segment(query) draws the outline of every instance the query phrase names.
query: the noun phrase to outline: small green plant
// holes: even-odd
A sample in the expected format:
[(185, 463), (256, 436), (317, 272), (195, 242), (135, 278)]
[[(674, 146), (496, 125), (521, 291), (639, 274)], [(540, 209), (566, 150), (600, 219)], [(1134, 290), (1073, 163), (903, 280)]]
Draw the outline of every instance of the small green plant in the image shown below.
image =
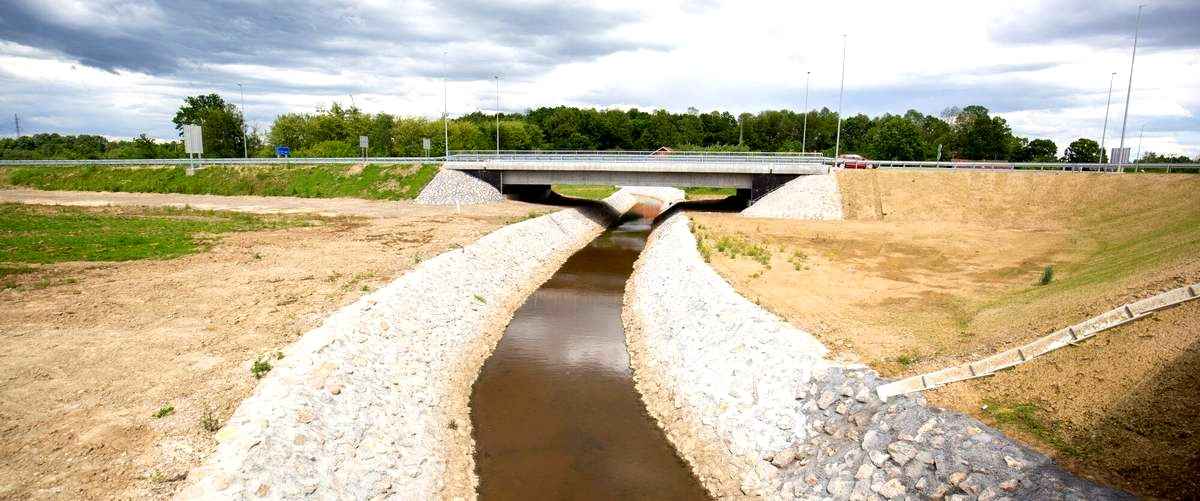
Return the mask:
[(1040, 279), (1039, 284), (1044, 286), (1050, 283), (1053, 279), (1054, 275), (1053, 266), (1048, 264), (1044, 269)]
[(807, 269), (807, 264), (808, 256), (800, 251), (795, 251), (789, 259), (789, 261), (793, 266), (796, 271), (799, 271)]
[(284, 357), (284, 355), (282, 351), (277, 351), (275, 354), (275, 358), (278, 360), (282, 360)]
[(486, 304), (487, 302), (483, 297), (477, 294), (473, 295), (473, 296), (476, 301)]
[(273, 368), (271, 364), (267, 359), (259, 357), (261, 358), (256, 358), (252, 365), (251, 370), (252, 375), (257, 379), (260, 379)]
[(261, 260), (262, 259), (262, 255), (259, 253), (254, 253), (253, 255), (253, 259), (257, 260)]
[(170, 415), (174, 413), (175, 409), (171, 404), (166, 404), (159, 408), (152, 416), (157, 419), (165, 417)]
[(202, 429), (211, 433), (216, 431), (221, 427), (220, 422), (211, 408), (206, 407), (203, 413), (201, 414), (199, 422)]
[(902, 354), (894, 358), (895, 362), (906, 368), (907, 368), (916, 363), (920, 358), (914, 354)]

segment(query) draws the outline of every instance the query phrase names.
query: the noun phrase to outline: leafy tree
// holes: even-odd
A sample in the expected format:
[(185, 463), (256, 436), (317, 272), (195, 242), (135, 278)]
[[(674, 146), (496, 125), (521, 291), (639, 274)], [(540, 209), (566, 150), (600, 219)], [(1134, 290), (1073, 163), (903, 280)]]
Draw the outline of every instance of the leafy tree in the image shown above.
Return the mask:
[(1065, 160), (1069, 163), (1095, 163), (1101, 160), (1101, 152), (1098, 144), (1093, 140), (1085, 138), (1081, 138), (1070, 143), (1065, 152)]
[(1034, 139), (1027, 144), (1024, 149), (1024, 155), (1029, 161), (1038, 162), (1053, 162), (1057, 161), (1057, 146), (1052, 140), (1046, 139)]
[(888, 116), (880, 121), (880, 123), (871, 129), (866, 142), (871, 146), (867, 152), (871, 158), (890, 160), (919, 160), (924, 159), (926, 148), (919, 125), (912, 120), (896, 116)]
[(180, 107), (172, 121), (182, 137), (183, 125), (189, 124), (200, 125), (202, 129), (205, 155), (211, 157), (239, 157), (243, 155), (244, 121), (240, 112), (230, 103), (225, 102), (218, 94), (185, 97), (184, 104)]
[(952, 150), (956, 157), (975, 160), (989, 160), (1008, 159), (1011, 144), (1011, 130), (1004, 119), (1000, 117), (991, 117), (987, 108), (975, 104), (964, 108), (954, 116), (953, 133), (951, 140)]

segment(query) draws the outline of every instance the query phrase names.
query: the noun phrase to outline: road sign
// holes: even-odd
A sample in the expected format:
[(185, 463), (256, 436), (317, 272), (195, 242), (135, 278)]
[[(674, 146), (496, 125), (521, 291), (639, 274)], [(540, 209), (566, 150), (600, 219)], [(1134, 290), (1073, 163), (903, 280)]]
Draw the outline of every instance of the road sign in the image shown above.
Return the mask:
[(359, 147), (362, 148), (368, 148), (368, 136), (362, 135), (364, 136), (359, 136)]
[(1111, 148), (1110, 163), (1124, 164), (1129, 162), (1130, 150), (1131, 148), (1128, 147), (1124, 148)]
[(188, 124), (183, 126), (183, 132), (185, 147), (186, 154), (202, 154), (203, 150), (202, 131), (201, 126)]
[(423, 149), (427, 151), (431, 150), (431, 139), (429, 138), (424, 138), (423, 137), (422, 142)]
[(290, 147), (284, 146), (276, 146), (275, 150), (277, 157), (290, 157)]

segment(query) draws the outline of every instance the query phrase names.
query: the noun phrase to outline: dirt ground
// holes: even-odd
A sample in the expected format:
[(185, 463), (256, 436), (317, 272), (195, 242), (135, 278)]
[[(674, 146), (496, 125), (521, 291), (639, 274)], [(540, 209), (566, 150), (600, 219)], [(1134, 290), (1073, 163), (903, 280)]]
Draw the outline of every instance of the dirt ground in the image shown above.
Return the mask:
[[(222, 423), (256, 384), (249, 367), (258, 356), (270, 357), (336, 310), (427, 258), (473, 240), (506, 223), (553, 208), (515, 202), (456, 209), (394, 202), (55, 192), (0, 190), (0, 200), (38, 203), (168, 205), (267, 212), (316, 211), (335, 218), (307, 227), (224, 235), (211, 250), (177, 259), (115, 263), (63, 263), (38, 272), (55, 278), (36, 288), (21, 287), (0, 292), (0, 421), (0, 499), (72, 499), (161, 498), (171, 496), (190, 467), (194, 467), (216, 446), (204, 418)], [(151, 415), (167, 404), (175, 411), (159, 419)]]
[[(947, 172), (842, 172), (838, 174), (848, 222), (808, 222), (745, 218), (735, 214), (694, 213), (694, 228), (710, 248), (711, 264), (743, 294), (822, 339), (843, 358), (865, 362), (889, 377), (919, 374), (995, 353), (1128, 302), (1166, 289), (1200, 281), (1200, 176)], [(934, 404), (979, 416), (1052, 454), (1078, 472), (1140, 494), (1160, 496), (1200, 495), (1192, 479), (1200, 478), (1200, 444), (1195, 434), (1195, 374), (1200, 338), (1200, 308), (1190, 304), (1102, 335), (1078, 348), (1067, 349), (996, 376), (952, 385), (926, 394)], [(1053, 266), (1054, 278), (1048, 285), (1037, 285), (1046, 265)], [(737, 257), (715, 250), (724, 238), (725, 249), (739, 249)]]

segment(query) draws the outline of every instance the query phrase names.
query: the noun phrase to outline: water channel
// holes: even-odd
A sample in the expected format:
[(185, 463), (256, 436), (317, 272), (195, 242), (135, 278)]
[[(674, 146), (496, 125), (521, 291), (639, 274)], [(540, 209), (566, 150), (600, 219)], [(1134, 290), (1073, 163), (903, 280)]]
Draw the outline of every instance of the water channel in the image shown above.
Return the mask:
[(650, 221), (640, 217), (610, 229), (574, 255), (516, 313), (493, 354), (483, 366), (471, 398), (480, 497), (485, 500), (532, 499), (709, 499), (704, 491), (646, 411), (633, 383), (621, 317), (623, 289), (650, 230)]

